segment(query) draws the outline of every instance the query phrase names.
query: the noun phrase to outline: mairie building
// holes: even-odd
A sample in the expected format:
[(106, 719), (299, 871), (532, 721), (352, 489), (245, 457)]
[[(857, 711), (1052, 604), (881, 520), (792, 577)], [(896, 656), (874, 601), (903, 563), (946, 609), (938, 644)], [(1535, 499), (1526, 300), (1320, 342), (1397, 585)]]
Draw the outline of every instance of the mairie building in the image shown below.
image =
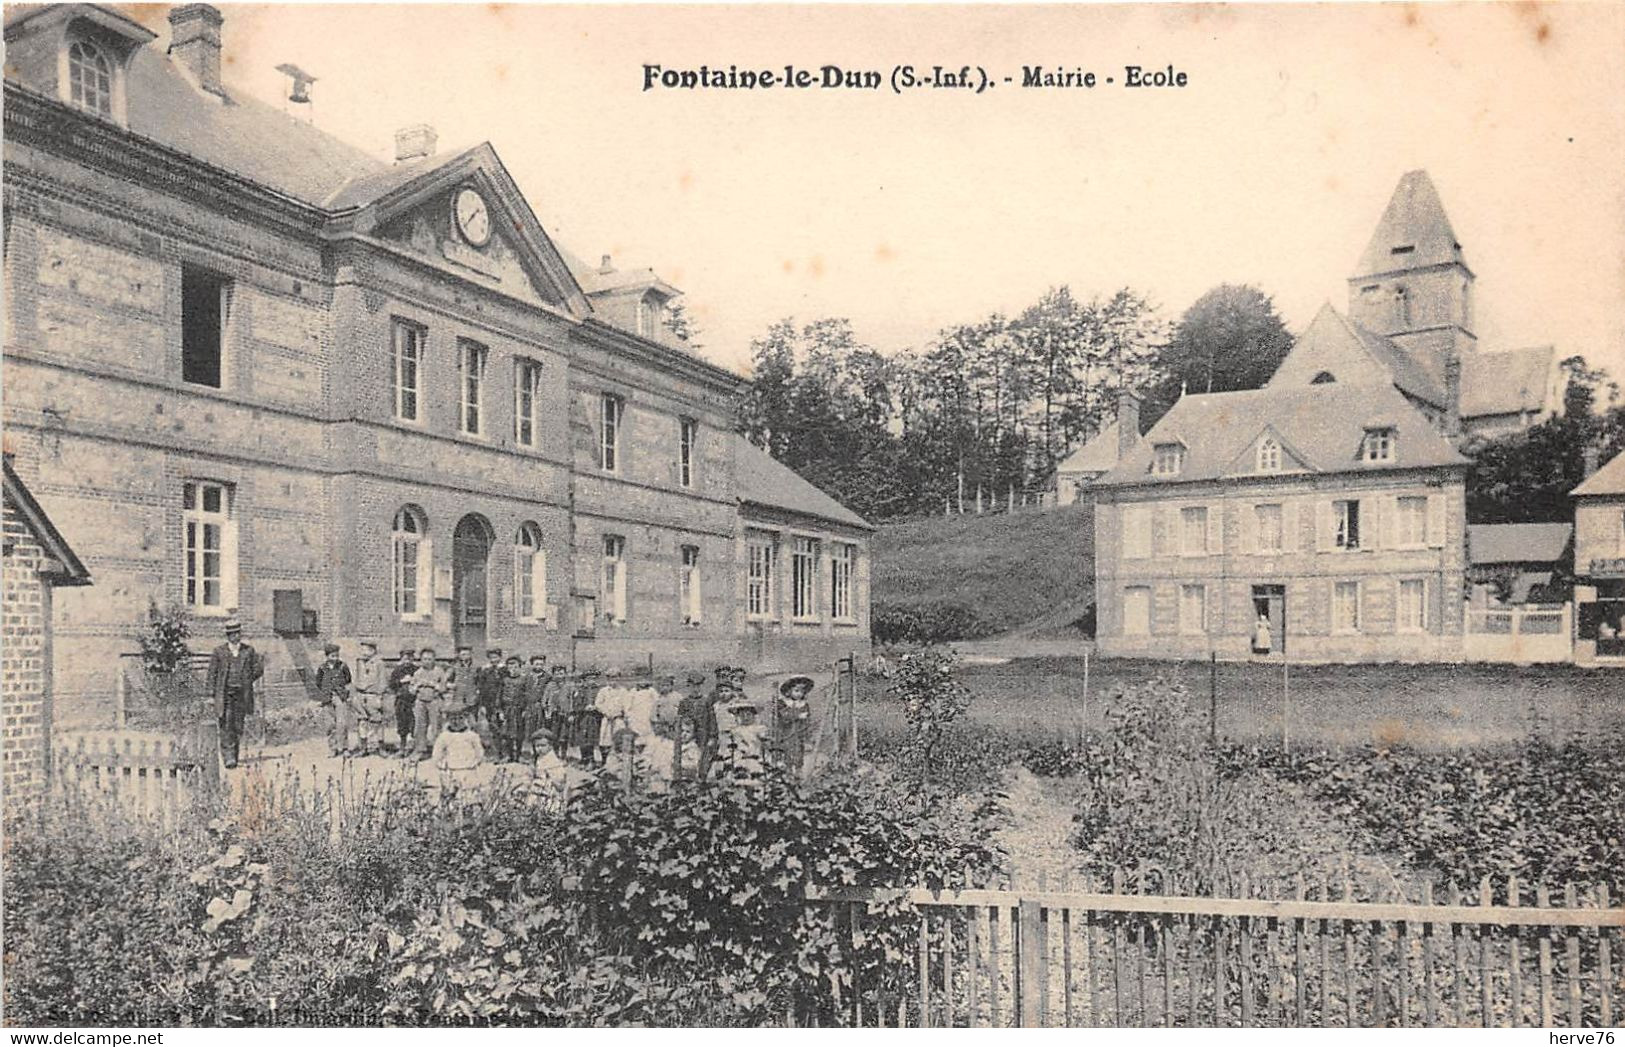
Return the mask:
[(1461, 445), (1539, 424), (1561, 408), (1562, 386), (1552, 346), (1492, 351), (1479, 346), (1474, 317), (1474, 275), (1428, 174), (1415, 171), (1403, 175), (1348, 283), (1349, 312), (1322, 307), (1264, 389), (1183, 397), (1142, 437), (1116, 440), (1087, 487), (1095, 500), (1097, 637), (1102, 654), (1175, 658), (1275, 656), (1310, 661), (1454, 661), (1462, 657), (1466, 564), (1465, 458)]
[[(744, 380), (687, 349), (662, 321), (678, 291), (650, 271), (582, 263), (553, 242), (491, 145), (442, 152), (428, 126), (397, 132), (393, 161), (376, 157), (226, 83), (225, 16), (206, 3), (170, 9), (167, 39), (109, 7), (65, 4), (7, 9), (4, 96), (5, 441), (8, 460), (97, 578), (96, 586), (61, 591), (52, 610), (57, 723), (103, 716), (118, 666), (154, 605), (186, 608), (196, 649), (208, 650), (232, 614), (267, 657), (272, 687), (294, 688), (325, 642), (374, 638), (384, 647), (467, 644), (602, 666), (702, 667), (742, 659), (759, 668), (815, 668), (868, 643), (869, 524), (737, 436), (732, 417)], [(309, 83), (295, 69), (294, 103)]]

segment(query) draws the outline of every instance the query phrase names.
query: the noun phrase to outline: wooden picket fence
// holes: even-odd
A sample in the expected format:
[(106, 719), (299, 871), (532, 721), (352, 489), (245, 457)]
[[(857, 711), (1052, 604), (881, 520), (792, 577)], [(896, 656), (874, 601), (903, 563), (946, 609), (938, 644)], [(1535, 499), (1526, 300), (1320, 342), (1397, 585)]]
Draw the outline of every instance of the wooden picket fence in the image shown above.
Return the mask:
[(1433, 1027), (1610, 1026), (1625, 995), (1625, 966), (1617, 956), (1625, 911), (1614, 906), (1605, 887), (1565, 889), (1556, 908), (1544, 886), (1530, 890), (1510, 878), (1499, 895), (1486, 880), (1473, 898), (1453, 891), (1442, 901), (1426, 888), (1418, 902), (1357, 900), (1348, 885), (1299, 888), (1291, 898), (1257, 897), (1244, 885), (1237, 898), (1122, 893), (1122, 882), (1078, 892), (1001, 890), (936, 891), (847, 888), (808, 890), (809, 902), (828, 908), (838, 933), (850, 936), (854, 953), (877, 920), (897, 920), (895, 904), (903, 901), (917, 913), (918, 937), (906, 982), (846, 985), (823, 1016), (844, 1025), (934, 1027), (1067, 1026), (1264, 1026)]
[(112, 805), (124, 814), (172, 822), (202, 790), (212, 787), (217, 760), (199, 758), (197, 745), (184, 745), (171, 734), (125, 729), (100, 731), (64, 732), (55, 738), (52, 755), (51, 788), (86, 802)]

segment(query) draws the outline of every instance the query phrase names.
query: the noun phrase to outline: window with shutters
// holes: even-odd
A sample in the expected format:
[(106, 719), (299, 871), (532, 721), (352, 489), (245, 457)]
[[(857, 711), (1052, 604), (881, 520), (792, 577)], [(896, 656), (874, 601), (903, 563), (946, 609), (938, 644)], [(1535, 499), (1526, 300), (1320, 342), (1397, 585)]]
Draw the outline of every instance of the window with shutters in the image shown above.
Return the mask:
[(533, 360), (521, 358), (515, 361), (515, 442), (521, 446), (536, 447), (538, 443), (538, 422), (542, 368), (540, 364)]
[(1334, 632), (1347, 634), (1359, 632), (1361, 626), (1360, 603), (1360, 583), (1356, 581), (1335, 582), (1333, 593), (1332, 621)]
[(1350, 551), (1359, 549), (1361, 540), (1360, 533), (1361, 514), (1359, 500), (1338, 500), (1333, 503), (1333, 544), (1338, 550)]
[(199, 614), (223, 614), (235, 606), (237, 591), (237, 554), (233, 499), (234, 491), (230, 484), (190, 479), (183, 484), (184, 583), (186, 605)]
[(799, 537), (794, 539), (792, 548), (791, 585), (792, 618), (799, 620), (816, 620), (818, 615), (817, 594), (818, 589), (819, 543), (817, 539)]
[(1398, 548), (1421, 548), (1427, 544), (1428, 499), (1424, 496), (1400, 496), (1395, 503), (1394, 541)]
[(679, 594), (680, 620), (684, 625), (696, 625), (701, 622), (702, 596), (700, 565), (700, 551), (697, 546), (685, 545), (681, 547), (680, 590)]
[(1122, 508), (1122, 524), (1123, 558), (1128, 559), (1142, 559), (1151, 557), (1153, 532), (1151, 506), (1132, 505)]
[(1408, 579), (1399, 581), (1396, 614), (1397, 629), (1401, 632), (1425, 632), (1428, 627), (1427, 619), (1426, 584), (1424, 579)]
[(771, 618), (774, 613), (774, 594), (776, 562), (775, 544), (771, 536), (758, 534), (747, 538), (747, 618), (759, 620)]
[(392, 394), (394, 417), (400, 421), (416, 422), (420, 420), (419, 388), (426, 335), (426, 330), (419, 325), (397, 318), (392, 323)]
[(1187, 556), (1197, 556), (1206, 554), (1209, 550), (1208, 541), (1208, 508), (1199, 507), (1186, 507), (1181, 510), (1181, 554)]
[(540, 526), (533, 522), (524, 522), (516, 533), (514, 553), (515, 591), (515, 608), (517, 620), (526, 623), (544, 622), (546, 615), (546, 555), (543, 548)]
[(599, 606), (602, 619), (615, 623), (625, 623), (627, 616), (627, 569), (624, 537), (617, 535), (604, 535), (603, 540), (603, 549), (599, 596)]
[(392, 587), (395, 612), (405, 621), (427, 617), (429, 612), (428, 588), (432, 565), (426, 517), (421, 509), (408, 505), (400, 508), (394, 518), (392, 529)]
[(1205, 587), (1200, 585), (1183, 585), (1180, 592), (1179, 614), (1180, 632), (1186, 634), (1205, 634), (1207, 630), (1207, 611)]
[(459, 339), (458, 345), (459, 359), (459, 383), (461, 396), (460, 415), (460, 430), (467, 435), (482, 435), (484, 431), (483, 393), (488, 354), (487, 348), (482, 344), (466, 339)]
[(1256, 551), (1260, 553), (1272, 553), (1281, 551), (1283, 547), (1283, 505), (1276, 503), (1254, 505), (1256, 544)]
[(1124, 635), (1142, 636), (1149, 635), (1151, 619), (1151, 591), (1149, 587), (1136, 586), (1126, 588), (1124, 592)]

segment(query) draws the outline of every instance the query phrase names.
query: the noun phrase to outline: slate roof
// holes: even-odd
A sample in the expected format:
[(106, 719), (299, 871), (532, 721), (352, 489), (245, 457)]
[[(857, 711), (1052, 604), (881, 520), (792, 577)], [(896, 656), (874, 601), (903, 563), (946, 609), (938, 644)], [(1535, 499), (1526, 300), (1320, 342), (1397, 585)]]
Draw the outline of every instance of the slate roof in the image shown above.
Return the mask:
[(92, 583), (90, 573), (58, 530), (22, 480), (14, 470), (9, 457), (3, 462), (3, 481), (5, 502), (18, 513), (46, 554), (54, 560), (57, 566), (50, 574), (51, 583), (55, 585), (87, 585)]
[(1355, 270), (1361, 276), (1455, 262), (1466, 265), (1461, 248), (1437, 192), (1425, 170), (1412, 170), (1402, 176)]
[[(1096, 481), (1096, 486), (1156, 485), (1185, 483), (1253, 473), (1249, 464), (1237, 464), (1266, 428), (1274, 429), (1290, 454), (1316, 473), (1351, 473), (1444, 466), (1465, 466), (1469, 462), (1389, 383), (1353, 384), (1335, 383), (1184, 396), (1108, 474)], [(1386, 427), (1396, 430), (1394, 461), (1366, 464), (1358, 455), (1367, 428)], [(1182, 472), (1176, 476), (1154, 476), (1149, 472), (1156, 445), (1178, 442), (1187, 448)]]
[(1625, 495), (1625, 452), (1613, 458), (1592, 475), (1570, 492), (1572, 496)]
[(1526, 411), (1537, 413), (1547, 409), (1547, 396), (1555, 350), (1551, 345), (1481, 354), (1466, 354), (1462, 362), (1460, 414), (1464, 418), (1503, 414), (1514, 414)]
[(1573, 525), (1566, 523), (1519, 523), (1494, 525), (1476, 524), (1468, 526), (1469, 563), (1473, 565), (1524, 563), (1551, 563), (1561, 559), (1572, 537)]
[(1102, 473), (1114, 467), (1118, 459), (1119, 424), (1114, 420), (1060, 463), (1056, 468), (1057, 474), (1084, 473)]
[(1432, 365), (1437, 363), (1432, 354), (1418, 355), (1404, 350), (1387, 337), (1370, 331), (1352, 320), (1336, 314), (1347, 322), (1367, 351), (1388, 369), (1393, 376), (1395, 385), (1411, 395), (1437, 406), (1445, 404), (1444, 384), (1441, 376), (1436, 374)]
[(743, 437), (736, 434), (736, 462), (740, 501), (774, 508), (867, 530), (875, 530), (872, 525)]

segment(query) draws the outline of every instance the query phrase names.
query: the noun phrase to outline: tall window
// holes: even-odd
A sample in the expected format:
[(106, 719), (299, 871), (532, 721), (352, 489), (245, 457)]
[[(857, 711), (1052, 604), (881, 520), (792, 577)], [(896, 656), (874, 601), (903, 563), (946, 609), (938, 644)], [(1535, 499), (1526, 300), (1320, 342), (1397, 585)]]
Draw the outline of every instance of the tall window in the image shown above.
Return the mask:
[(112, 67), (100, 50), (85, 41), (77, 41), (70, 46), (68, 54), (70, 97), (72, 104), (102, 116), (112, 116)]
[(184, 567), (186, 604), (195, 610), (205, 612), (223, 612), (236, 604), (237, 572), (235, 530), (232, 512), (232, 487), (222, 483), (202, 481), (187, 481), (183, 487)]
[(1272, 437), (1266, 437), (1257, 447), (1256, 472), (1279, 472), (1281, 468), (1281, 445)]
[(606, 534), (603, 538), (603, 551), (599, 603), (602, 615), (607, 620), (617, 623), (625, 623), (627, 610), (626, 595), (625, 537)]
[(1150, 634), (1151, 612), (1151, 591), (1149, 587), (1137, 586), (1125, 588), (1124, 599), (1124, 635), (1144, 636)]
[(1186, 507), (1181, 510), (1181, 554), (1188, 556), (1201, 555), (1208, 552), (1208, 511), (1206, 507)]
[(792, 618), (804, 620), (816, 619), (818, 612), (817, 602), (819, 550), (818, 539), (797, 537), (793, 540), (791, 581), (792, 589)]
[(831, 563), (831, 616), (838, 621), (850, 621), (855, 619), (853, 592), (854, 579), (857, 560), (857, 546), (849, 543), (840, 543), (835, 546)]
[(697, 420), (690, 418), (680, 418), (679, 481), (683, 487), (694, 487), (695, 457), (697, 449), (699, 424)]
[(183, 381), (219, 389), (222, 385), (224, 332), (230, 281), (215, 274), (189, 266), (182, 266), (182, 335)]
[(542, 545), (541, 530), (535, 522), (526, 521), (518, 530), (515, 540), (514, 561), (516, 604), (516, 616), (521, 622), (533, 623), (546, 620), (546, 555)]
[(1179, 610), (1180, 632), (1187, 634), (1202, 634), (1207, 632), (1207, 625), (1205, 587), (1200, 585), (1181, 585)]
[(1354, 633), (1360, 631), (1360, 584), (1356, 581), (1335, 582), (1333, 596), (1333, 631), (1341, 633)]
[(420, 326), (397, 319), (392, 327), (392, 387), (394, 415), (397, 419), (416, 422), (420, 419), (419, 390), (421, 369), (427, 331)]
[(639, 301), (636, 314), (636, 320), (637, 334), (646, 338), (653, 338), (656, 334), (660, 317), (662, 310), (659, 304), (647, 296)]
[(471, 340), (461, 339), (459, 343), (459, 382), (461, 393), (460, 426), (462, 432), (473, 435), (483, 434), (482, 398), (488, 352), (485, 346)]
[(1260, 553), (1270, 553), (1282, 551), (1283, 543), (1283, 508), (1280, 503), (1254, 505), (1256, 532), (1256, 550)]
[(1356, 500), (1338, 500), (1333, 503), (1334, 544), (1336, 548), (1343, 550), (1355, 550), (1360, 548), (1360, 502)]
[(414, 506), (403, 506), (395, 516), (392, 528), (393, 587), (395, 612), (403, 619), (426, 617), (429, 610), (427, 591), (432, 561), (429, 544), (427, 518)]
[(1428, 500), (1425, 496), (1401, 496), (1396, 501), (1396, 511), (1395, 540), (1398, 546), (1419, 548), (1427, 545), (1427, 522)]
[(1398, 590), (1397, 623), (1398, 630), (1402, 632), (1422, 632), (1427, 630), (1426, 596), (1426, 585), (1423, 579), (1409, 579), (1400, 581)]
[(701, 620), (702, 596), (700, 565), (700, 551), (697, 546), (685, 545), (681, 547), (681, 568), (679, 601), (681, 622), (686, 625), (699, 624)]
[(620, 464), (620, 437), (624, 412), (624, 402), (620, 397), (606, 393), (601, 396), (600, 408), (601, 420), (601, 468), (610, 472), (618, 471)]
[(1159, 444), (1154, 447), (1152, 471), (1154, 475), (1167, 476), (1178, 475), (1182, 472), (1185, 448), (1179, 444)]
[(533, 447), (537, 446), (538, 412), (542, 372), (541, 365), (534, 361), (522, 358), (516, 361), (515, 378), (515, 440), (520, 446)]
[(1130, 505), (1124, 507), (1122, 513), (1123, 553), (1124, 559), (1138, 559), (1149, 558), (1152, 553), (1152, 518), (1150, 506)]
[(747, 616), (754, 618), (768, 618), (774, 614), (775, 546), (770, 536), (750, 537), (747, 543), (748, 560), (747, 569)]
[(1367, 431), (1363, 441), (1362, 452), (1363, 459), (1368, 462), (1392, 462), (1395, 440), (1394, 430), (1390, 428), (1374, 428)]

